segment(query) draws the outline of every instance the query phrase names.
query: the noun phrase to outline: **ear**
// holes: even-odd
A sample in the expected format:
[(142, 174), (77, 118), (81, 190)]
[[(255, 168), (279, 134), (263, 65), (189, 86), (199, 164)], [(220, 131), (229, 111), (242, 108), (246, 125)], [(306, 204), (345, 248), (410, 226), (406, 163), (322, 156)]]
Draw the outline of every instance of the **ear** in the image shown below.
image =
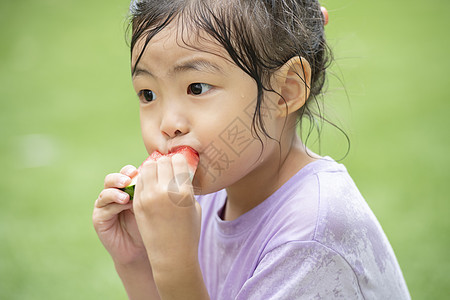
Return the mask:
[(306, 102), (310, 94), (311, 74), (311, 68), (309, 62), (302, 57), (296, 56), (287, 61), (283, 66), (274, 73), (273, 79), (275, 80), (276, 88), (275, 90), (279, 92), (280, 96), (276, 103), (280, 117), (284, 117), (300, 109)]

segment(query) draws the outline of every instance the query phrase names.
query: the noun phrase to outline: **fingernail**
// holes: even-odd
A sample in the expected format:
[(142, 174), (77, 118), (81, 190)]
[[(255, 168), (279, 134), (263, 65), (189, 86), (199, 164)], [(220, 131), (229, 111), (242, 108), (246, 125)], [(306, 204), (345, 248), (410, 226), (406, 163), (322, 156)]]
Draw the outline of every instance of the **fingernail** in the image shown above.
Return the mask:
[(119, 197), (119, 201), (121, 202), (125, 202), (128, 196), (126, 195), (128, 194), (120, 193), (118, 199)]
[(125, 175), (130, 176), (134, 175), (134, 173), (138, 170), (132, 166), (126, 166), (123, 172)]
[(128, 182), (129, 180), (129, 178), (127, 177), (121, 177), (119, 181), (121, 185), (125, 186)]

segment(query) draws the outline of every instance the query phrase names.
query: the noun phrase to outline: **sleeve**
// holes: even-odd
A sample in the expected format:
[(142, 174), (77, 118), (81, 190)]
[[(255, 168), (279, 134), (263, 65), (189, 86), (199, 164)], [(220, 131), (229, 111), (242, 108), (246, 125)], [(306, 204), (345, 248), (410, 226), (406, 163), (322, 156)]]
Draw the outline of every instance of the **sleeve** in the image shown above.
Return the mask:
[(246, 281), (236, 298), (237, 300), (284, 299), (332, 299), (336, 298), (347, 299), (364, 299), (355, 274), (351, 267), (340, 254), (317, 242), (310, 241), (306, 242), (291, 242), (278, 247), (264, 255), (254, 272), (252, 277)]

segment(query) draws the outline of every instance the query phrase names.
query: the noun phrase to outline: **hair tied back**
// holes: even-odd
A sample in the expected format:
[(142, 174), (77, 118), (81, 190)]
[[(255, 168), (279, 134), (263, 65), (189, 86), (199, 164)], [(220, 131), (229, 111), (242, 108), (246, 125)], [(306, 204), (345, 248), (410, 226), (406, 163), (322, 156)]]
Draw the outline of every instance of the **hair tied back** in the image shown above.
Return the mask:
[(327, 25), (329, 21), (329, 17), (327, 9), (325, 7), (321, 6), (321, 10), (323, 15), (324, 21), (324, 25)]

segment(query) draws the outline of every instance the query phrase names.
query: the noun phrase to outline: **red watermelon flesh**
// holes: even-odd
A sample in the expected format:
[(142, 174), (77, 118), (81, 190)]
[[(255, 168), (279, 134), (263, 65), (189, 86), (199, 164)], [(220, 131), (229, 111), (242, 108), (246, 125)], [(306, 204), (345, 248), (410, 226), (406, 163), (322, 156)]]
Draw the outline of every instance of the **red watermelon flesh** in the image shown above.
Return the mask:
[(138, 169), (138, 173), (139, 173), (144, 164), (148, 161), (156, 161), (162, 157), (165, 156), (171, 157), (176, 154), (181, 154), (186, 158), (188, 165), (189, 170), (192, 176), (194, 174), (198, 164), (199, 160), (199, 156), (197, 152), (195, 150), (188, 146), (181, 146), (183, 147), (178, 147), (176, 148), (171, 152), (165, 155), (156, 150), (144, 161)]
[(179, 153), (183, 155), (187, 161), (190, 175), (191, 179), (192, 180), (198, 165), (199, 159), (199, 154), (195, 150), (188, 146), (182, 146), (176, 148), (169, 153), (165, 155), (156, 150), (152, 153), (150, 155), (141, 165), (138, 169), (136, 175), (132, 179), (130, 185), (122, 189), (124, 191), (129, 194), (131, 199), (133, 198), (135, 185), (137, 181), (137, 178), (144, 164), (148, 161), (156, 161), (164, 156), (172, 157), (174, 155)]

